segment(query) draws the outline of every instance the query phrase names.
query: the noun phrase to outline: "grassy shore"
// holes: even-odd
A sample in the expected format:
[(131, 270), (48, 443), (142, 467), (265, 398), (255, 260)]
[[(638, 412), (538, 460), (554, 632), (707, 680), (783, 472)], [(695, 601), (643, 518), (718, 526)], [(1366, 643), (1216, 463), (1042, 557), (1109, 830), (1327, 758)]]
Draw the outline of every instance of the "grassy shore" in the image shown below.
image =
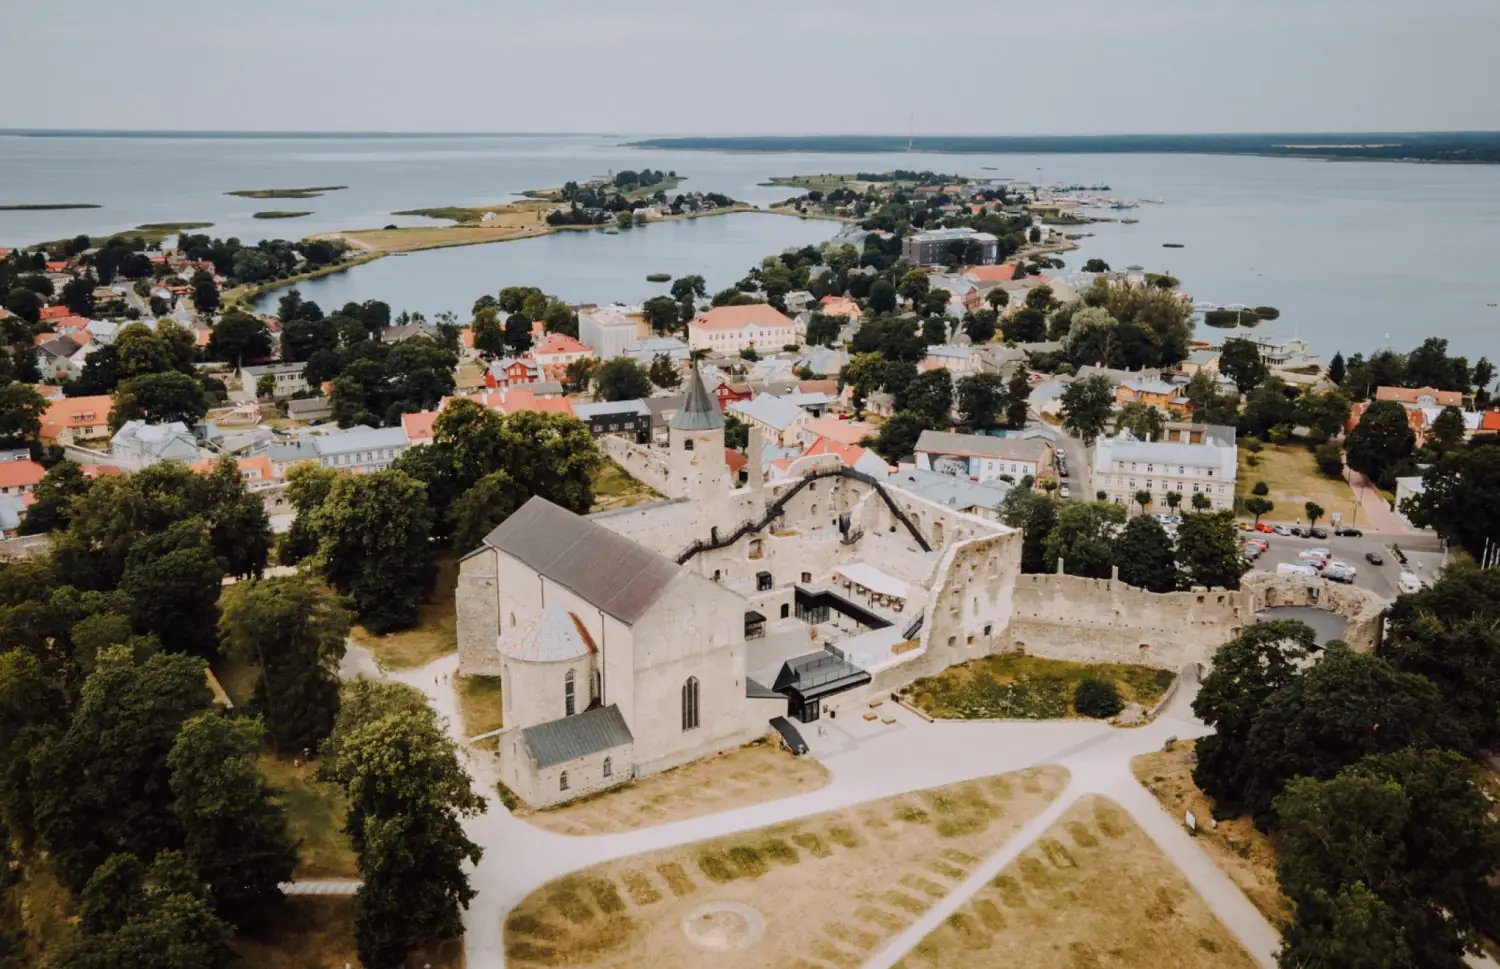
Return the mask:
[(228, 191), (226, 195), (252, 199), (302, 199), (319, 197), (329, 192), (343, 190), (348, 186), (317, 186), (301, 188), (280, 188)]
[[(89, 237), (90, 247), (102, 247), (109, 239), (119, 237), (142, 239), (146, 243), (158, 245), (167, 239), (178, 234), (212, 227), (214, 223), (185, 221), (180, 222), (146, 223), (133, 228)], [(60, 239), (29, 246), (28, 249), (50, 249), (67, 243), (71, 243), (72, 239)]]
[(281, 279), (270, 280), (255, 284), (244, 285), (227, 290), (222, 294), (222, 302), (224, 311), (240, 303), (247, 303), (264, 293), (300, 282), (340, 272), (381, 258), (386, 253), (374, 252), (354, 257), (339, 263), (325, 266)]

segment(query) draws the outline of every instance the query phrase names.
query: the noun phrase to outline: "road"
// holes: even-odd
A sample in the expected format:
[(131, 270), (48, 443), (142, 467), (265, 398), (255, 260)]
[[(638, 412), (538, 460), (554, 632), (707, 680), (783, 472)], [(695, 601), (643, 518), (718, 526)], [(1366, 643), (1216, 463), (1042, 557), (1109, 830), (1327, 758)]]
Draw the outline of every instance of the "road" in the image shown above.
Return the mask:
[[(1327, 547), (1335, 558), (1349, 563), (1356, 568), (1355, 584), (1368, 589), (1385, 598), (1393, 599), (1398, 595), (1397, 580), (1403, 568), (1390, 550), (1393, 543), (1400, 546), (1409, 559), (1407, 568), (1425, 581), (1432, 581), (1442, 563), (1443, 555), (1432, 538), (1412, 534), (1366, 533), (1361, 537), (1337, 537), (1329, 529), (1329, 538), (1322, 540), (1256, 533), (1269, 542), (1269, 549), (1253, 564), (1256, 570), (1274, 572), (1277, 566), (1284, 563), (1299, 563), (1298, 553), (1314, 547)], [(1377, 552), (1386, 562), (1381, 566), (1372, 565), (1364, 558), (1367, 552)], [(1243, 533), (1243, 537), (1249, 538), (1251, 533)]]

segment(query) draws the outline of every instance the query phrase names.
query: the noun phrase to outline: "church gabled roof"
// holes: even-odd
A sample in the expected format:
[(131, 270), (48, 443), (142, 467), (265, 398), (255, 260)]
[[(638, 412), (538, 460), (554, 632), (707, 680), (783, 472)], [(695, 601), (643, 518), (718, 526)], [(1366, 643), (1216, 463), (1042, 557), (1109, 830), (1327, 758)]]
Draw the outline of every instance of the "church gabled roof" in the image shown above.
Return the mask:
[(673, 429), (689, 431), (697, 431), (718, 429), (724, 427), (724, 421), (716, 400), (708, 391), (697, 366), (692, 365), (692, 373), (684, 404), (670, 424)]

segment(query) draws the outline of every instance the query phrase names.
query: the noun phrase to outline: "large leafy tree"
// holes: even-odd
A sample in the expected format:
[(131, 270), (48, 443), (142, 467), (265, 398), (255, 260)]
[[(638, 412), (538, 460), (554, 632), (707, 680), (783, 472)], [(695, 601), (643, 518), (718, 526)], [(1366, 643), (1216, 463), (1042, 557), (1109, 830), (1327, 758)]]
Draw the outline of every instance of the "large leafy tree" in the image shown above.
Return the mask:
[(1295, 422), (1297, 414), (1295, 404), (1284, 381), (1278, 377), (1269, 377), (1262, 381), (1246, 396), (1242, 424), (1242, 431), (1266, 437), (1274, 428), (1290, 426)]
[(1462, 412), (1457, 407), (1449, 406), (1442, 409), (1433, 423), (1427, 439), (1427, 446), (1436, 453), (1441, 454), (1453, 449), (1463, 442), (1466, 426)]
[(595, 399), (607, 401), (633, 400), (648, 396), (652, 388), (647, 370), (630, 357), (621, 356), (604, 362), (598, 372), (595, 384)]
[(269, 357), (271, 352), (271, 340), (265, 322), (255, 315), (236, 309), (226, 313), (212, 329), (207, 353), (212, 359), (226, 362), (239, 366)]
[(1032, 389), (1027, 368), (1018, 366), (1007, 381), (1005, 387), (1005, 427), (1015, 430), (1023, 429), (1026, 425), (1029, 411), (1029, 400)]
[(1004, 422), (1008, 400), (1005, 382), (998, 373), (977, 373), (959, 379), (956, 384), (957, 411), (963, 428), (970, 431), (987, 431), (1000, 426)]
[(1301, 662), (1317, 648), (1316, 633), (1304, 623), (1288, 620), (1253, 623), (1217, 650), (1211, 671), (1204, 679), (1192, 706), (1195, 714), (1215, 731), (1196, 742), (1197, 761), (1193, 772), (1194, 782), (1215, 800), (1219, 810), (1226, 815), (1237, 813), (1244, 803), (1246, 751), (1252, 726), (1269, 699), (1301, 673)]
[(256, 763), (263, 727), (256, 718), (230, 718), (217, 710), (195, 716), (184, 723), (166, 759), (171, 770), (172, 811), (184, 833), (184, 854), (207, 885), (209, 900), (220, 915), (242, 927), (258, 924), (281, 897), (280, 883), (290, 880), (298, 855), (287, 829), (285, 812)]
[(1336, 388), (1322, 393), (1304, 392), (1295, 403), (1295, 421), (1310, 428), (1314, 441), (1325, 441), (1341, 433), (1348, 421), (1351, 411), (1351, 406), (1348, 396), (1341, 390)]
[(0, 378), (0, 447), (9, 448), (23, 447), (37, 439), (41, 419), (48, 407), (48, 403), (30, 385)]
[(128, 421), (137, 419), (152, 423), (181, 422), (190, 426), (200, 421), (208, 409), (208, 400), (200, 383), (192, 376), (174, 371), (148, 374), (122, 381), (119, 386), (110, 418), (111, 430), (117, 430)]
[(1044, 553), (1047, 562), (1053, 563), (1062, 558), (1064, 571), (1069, 574), (1096, 578), (1110, 578), (1115, 560), (1114, 548), (1117, 533), (1126, 523), (1126, 510), (1123, 506), (1102, 502), (1068, 502), (1058, 511), (1056, 523), (1045, 540)]
[(1114, 411), (1114, 389), (1108, 377), (1100, 374), (1073, 381), (1061, 394), (1062, 415), (1064, 427), (1071, 433), (1083, 439), (1086, 444), (1090, 444), (1105, 431)]
[(249, 708), (266, 720), (269, 733), (277, 747), (286, 751), (318, 747), (331, 730), (338, 707), (338, 670), (352, 619), (341, 601), (322, 593), (303, 577), (281, 577), (226, 587), (219, 627), (221, 650), (253, 663), (259, 670)]
[(1456, 449), (1445, 453), (1423, 472), (1424, 492), (1405, 501), (1401, 510), (1417, 525), (1433, 528), (1445, 537), (1457, 543), (1478, 560), (1484, 557), (1492, 542), (1500, 538), (1500, 529), (1494, 510), (1500, 498), (1500, 439), (1493, 437), (1475, 438), (1469, 447)]
[(1479, 952), (1482, 938), (1494, 931), (1500, 894), (1493, 876), (1500, 864), (1500, 833), (1475, 768), (1457, 753), (1410, 748), (1363, 758), (1327, 779), (1301, 778), (1292, 781), (1274, 804), (1284, 844), (1279, 871), (1281, 886), (1296, 906), (1296, 917), (1286, 932), (1280, 962), (1286, 967), (1323, 964), (1462, 969), (1466, 953)]
[(1239, 540), (1232, 511), (1224, 510), (1216, 512), (1203, 512), (1186, 514), (1178, 532), (1177, 555), (1185, 581), (1193, 585), (1232, 589), (1239, 589), (1241, 578), (1249, 567), (1241, 555)]
[(211, 700), (201, 659), (163, 652), (138, 665), (125, 660), (102, 663), (84, 683), (77, 708), (65, 733), (55, 744), (35, 753), (36, 822), (43, 842), (52, 855), (62, 881), (76, 890), (82, 887), (92, 872), (111, 855), (122, 850), (146, 858), (181, 843), (182, 830), (171, 811), (172, 794), (167, 756), (184, 721), (208, 708)]
[(87, 493), (90, 484), (80, 465), (70, 460), (63, 460), (49, 468), (32, 493), (35, 499), (20, 527), (21, 534), (38, 534), (63, 529), (71, 522), (74, 503)]
[(1271, 805), (1290, 779), (1301, 776), (1325, 779), (1364, 756), (1418, 746), (1470, 750), (1471, 741), (1433, 684), (1421, 676), (1399, 672), (1377, 656), (1356, 653), (1341, 644), (1329, 645), (1322, 659), (1267, 700), (1253, 724), (1245, 750), (1243, 795), (1246, 806), (1261, 824), (1272, 822)]
[(895, 401), (897, 409), (914, 412), (931, 428), (948, 426), (953, 405), (953, 384), (949, 370), (939, 368), (921, 373), (911, 380)]
[(1224, 341), (1220, 354), (1219, 371), (1234, 381), (1241, 394), (1248, 394), (1269, 376), (1269, 369), (1262, 359), (1255, 344), (1245, 339), (1234, 338)]
[(1377, 400), (1362, 414), (1358, 425), (1348, 434), (1345, 444), (1346, 461), (1349, 467), (1363, 474), (1382, 487), (1392, 487), (1395, 479), (1408, 464), (1416, 443), (1415, 434), (1410, 425), (1405, 408), (1398, 402)]
[(1160, 441), (1164, 436), (1166, 417), (1158, 408), (1140, 401), (1132, 401), (1123, 405), (1116, 416), (1116, 428), (1128, 430), (1138, 439), (1144, 441)]
[(66, 699), (55, 677), (49, 674), (41, 659), (33, 653), (19, 648), (0, 653), (0, 827), (27, 841), (33, 836), (32, 799), (29, 759), (32, 751), (41, 747), (66, 727)]
[[(296, 464), (287, 471), (287, 498), (296, 512), (292, 525), (279, 541), (276, 557), (281, 565), (294, 565), (317, 552), (318, 538), (312, 527), (313, 514), (326, 498), (339, 476), (337, 472), (309, 461)], [(406, 453), (423, 449), (413, 448)]]
[(1115, 562), (1119, 569), (1119, 578), (1128, 584), (1159, 593), (1174, 591), (1177, 585), (1177, 572), (1174, 552), (1171, 541), (1162, 525), (1149, 515), (1138, 515), (1127, 522), (1115, 545)]
[(923, 431), (934, 429), (930, 421), (924, 416), (911, 411), (899, 411), (891, 416), (881, 427), (879, 433), (873, 438), (872, 445), (875, 451), (888, 462), (894, 463), (912, 455)]
[(1041, 573), (1051, 571), (1056, 560), (1047, 556), (1047, 541), (1057, 521), (1057, 503), (1047, 496), (1022, 487), (1010, 489), (1003, 500), (1001, 513), (1002, 519), (1006, 524), (1022, 531), (1022, 551), (1021, 568), (1024, 573)]
[(337, 590), (349, 596), (362, 623), (374, 633), (383, 633), (411, 626), (417, 621), (420, 601), (431, 585), (433, 574), (432, 552), (428, 542), (433, 520), (423, 485), (400, 471), (391, 470), (338, 479), (312, 517), (312, 526), (319, 539), (318, 557), (325, 577)]
[(213, 655), (223, 572), (214, 551), (208, 529), (201, 519), (189, 518), (137, 541), (128, 556), (119, 587), (133, 600), (133, 620), (138, 633), (155, 635), (167, 650), (207, 657)]

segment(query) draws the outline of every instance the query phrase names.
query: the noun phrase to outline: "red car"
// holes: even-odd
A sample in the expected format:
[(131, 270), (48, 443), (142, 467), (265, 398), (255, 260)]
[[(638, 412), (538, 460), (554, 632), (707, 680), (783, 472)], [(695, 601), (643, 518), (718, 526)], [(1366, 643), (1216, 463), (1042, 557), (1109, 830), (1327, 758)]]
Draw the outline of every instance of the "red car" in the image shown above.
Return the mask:
[(1264, 523), (1257, 523), (1253, 526), (1255, 531), (1263, 533), (1272, 533), (1274, 530), (1271, 525)]

